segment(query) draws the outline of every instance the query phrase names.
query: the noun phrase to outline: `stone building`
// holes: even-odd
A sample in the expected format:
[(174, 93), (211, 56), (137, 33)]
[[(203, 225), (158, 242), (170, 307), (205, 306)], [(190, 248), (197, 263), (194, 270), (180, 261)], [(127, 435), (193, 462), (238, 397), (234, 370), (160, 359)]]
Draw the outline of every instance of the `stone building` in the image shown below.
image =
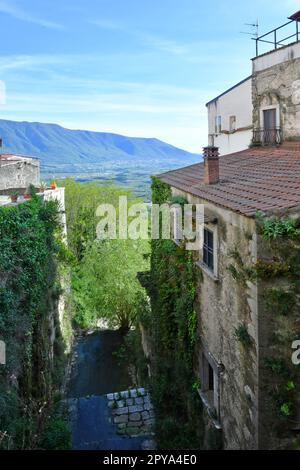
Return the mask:
[[(40, 185), (40, 163), (38, 159), (34, 157), (11, 154), (0, 154), (0, 204), (9, 204), (10, 202), (9, 194), (16, 191), (20, 196), (19, 202), (23, 201), (22, 197), (30, 185), (37, 187)], [(61, 188), (51, 189), (49, 188), (39, 195), (46, 201), (51, 200), (57, 200), (60, 208), (60, 216), (63, 234), (66, 239), (67, 233), (65, 207), (65, 189)]]
[(23, 156), (11, 154), (0, 154), (0, 190), (2, 193), (13, 189), (24, 190), (31, 184), (37, 186), (40, 181), (40, 170), (39, 161), (32, 157)]
[[(289, 25), (296, 26), (295, 43), (287, 45), (277, 41), (275, 36), (274, 50), (253, 59), (253, 75), (243, 83), (252, 84), (253, 116), (253, 142), (245, 143), (245, 148), (239, 152), (220, 155), (216, 146), (204, 147), (204, 162), (162, 174), (157, 177), (170, 186), (173, 196), (183, 196), (190, 204), (204, 204), (205, 215), (202, 238), (204, 242), (195, 256), (195, 264), (202, 274), (203, 280), (199, 286), (196, 306), (199, 323), (196, 370), (201, 383), (199, 394), (203, 403), (208, 425), (222, 432), (224, 449), (268, 449), (291, 448), (300, 429), (300, 402), (299, 398), (300, 372), (292, 363), (292, 345), (290, 337), (296, 324), (299, 329), (299, 292), (291, 303), (290, 318), (278, 315), (280, 309), (287, 309), (291, 277), (283, 274), (252, 276), (252, 266), (281, 270), (285, 260), (287, 273), (291, 267), (291, 251), (295, 249), (295, 259), (299, 259), (299, 244), (292, 242), (283, 256), (279, 246), (273, 248), (263, 239), (256, 215), (259, 210), (268, 218), (276, 216), (296, 220), (300, 215), (300, 45), (298, 37), (299, 12), (291, 18)], [(290, 412), (288, 397), (284, 403), (278, 393), (277, 373), (282, 376), (284, 391), (288, 394), (289, 387), (295, 391), (293, 413)], [(280, 292), (285, 300), (281, 306), (278, 302), (268, 307), (267, 296)], [(287, 366), (280, 369), (277, 356), (279, 349), (285, 355)], [(239, 116), (240, 103), (236, 112), (230, 107), (230, 114)], [(209, 114), (217, 104), (213, 101), (208, 107)], [(288, 380), (288, 369), (292, 370), (293, 380)], [(274, 408), (279, 407), (278, 415), (273, 416)], [(249, 108), (248, 96), (246, 102)]]

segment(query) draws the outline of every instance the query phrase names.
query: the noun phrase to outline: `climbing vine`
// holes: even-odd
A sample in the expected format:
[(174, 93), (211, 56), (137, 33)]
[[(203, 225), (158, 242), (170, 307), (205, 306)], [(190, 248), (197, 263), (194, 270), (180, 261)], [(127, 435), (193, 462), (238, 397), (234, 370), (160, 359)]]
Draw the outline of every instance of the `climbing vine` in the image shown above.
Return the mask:
[[(269, 411), (270, 427), (276, 431), (278, 437), (291, 437), (291, 430), (295, 425), (297, 418), (297, 407), (299, 407), (300, 379), (300, 368), (291, 362), (292, 351), (291, 346), (294, 340), (300, 339), (300, 316), (299, 312), (300, 280), (300, 219), (288, 217), (275, 217), (267, 218), (263, 213), (257, 213), (257, 228), (263, 244), (260, 251), (264, 254), (263, 258), (259, 258), (253, 265), (248, 266), (243, 263), (237, 252), (231, 253), (231, 258), (235, 259), (235, 264), (229, 265), (229, 270), (236, 281), (247, 288), (247, 281), (258, 281), (262, 291), (262, 302), (260, 306), (261, 322), (266, 322), (264, 341), (264, 349), (269, 354), (262, 359), (265, 373), (263, 377), (264, 387), (270, 396)], [(241, 342), (246, 340), (246, 331), (242, 325), (236, 331), (236, 335)]]
[(268, 218), (259, 213), (257, 218), (259, 232), (267, 244), (267, 248), (273, 256), (270, 261), (258, 260), (256, 267), (258, 277), (265, 282), (265, 290), (264, 297), (266, 314), (272, 315), (273, 327), (273, 333), (270, 339), (270, 355), (265, 358), (265, 367), (270, 373), (269, 394), (271, 398), (275, 426), (278, 435), (287, 434), (295, 425), (297, 418), (297, 411), (300, 388), (300, 368), (291, 362), (291, 346), (294, 340), (300, 339), (300, 319), (299, 308), (300, 282), (300, 220), (289, 217), (276, 217)]
[[(152, 308), (150, 329), (152, 336), (152, 344), (155, 355), (152, 385), (152, 393), (155, 404), (157, 419), (157, 434), (159, 445), (163, 448), (197, 448), (201, 447), (202, 431), (200, 401), (195, 388), (196, 379), (193, 372), (193, 365), (194, 348), (197, 335), (197, 314), (194, 308), (194, 304), (196, 296), (197, 274), (194, 265), (193, 255), (170, 240), (152, 240), (151, 269), (151, 302)], [(153, 197), (153, 203), (162, 204), (168, 201), (172, 202), (183, 203), (182, 199), (173, 201), (171, 197), (171, 191), (168, 185), (155, 178), (152, 185)]]
[(60, 294), (60, 287), (57, 274), (57, 260), (61, 253), (61, 243), (57, 235), (59, 233), (58, 206), (55, 201), (43, 202), (39, 197), (35, 196), (23, 205), (0, 207), (0, 339), (6, 343), (6, 365), (0, 366), (0, 448), (25, 448), (32, 447), (40, 428), (43, 411), (50, 400), (55, 379), (55, 364), (51, 359), (49, 340), (49, 311), (54, 308)]

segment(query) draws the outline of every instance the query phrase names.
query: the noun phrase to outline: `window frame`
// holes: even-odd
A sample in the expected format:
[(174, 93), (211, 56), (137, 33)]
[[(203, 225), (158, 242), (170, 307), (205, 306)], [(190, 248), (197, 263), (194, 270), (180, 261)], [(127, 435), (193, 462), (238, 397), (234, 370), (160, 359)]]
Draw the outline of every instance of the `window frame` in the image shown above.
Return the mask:
[(264, 111), (266, 111), (274, 109), (276, 110), (276, 127), (280, 128), (280, 105), (278, 104), (274, 104), (272, 105), (264, 106), (260, 107), (260, 117), (259, 115), (260, 121), (260, 128), (263, 130), (265, 130), (264, 125)]
[[(202, 401), (209, 413), (212, 418), (218, 420), (214, 423), (218, 426), (217, 427), (221, 426), (219, 422), (221, 413), (220, 386), (220, 374), (223, 370), (223, 366), (219, 363), (216, 360), (210, 352), (205, 348), (207, 347), (202, 346), (201, 351), (200, 376), (201, 383), (201, 387), (199, 390), (199, 394)], [(213, 376), (213, 384), (211, 382)]]
[(215, 134), (220, 134), (222, 130), (222, 119), (221, 115), (216, 115), (215, 118)]
[[(215, 240), (214, 231), (211, 230), (205, 226), (204, 225), (203, 232), (203, 240), (202, 257), (202, 261), (205, 266), (213, 273), (215, 273)], [(209, 242), (209, 237), (211, 241), (212, 242), (210, 247)], [(206, 234), (208, 235), (206, 238)]]
[(231, 132), (235, 132), (236, 130), (236, 115), (230, 115), (229, 118), (229, 131)]

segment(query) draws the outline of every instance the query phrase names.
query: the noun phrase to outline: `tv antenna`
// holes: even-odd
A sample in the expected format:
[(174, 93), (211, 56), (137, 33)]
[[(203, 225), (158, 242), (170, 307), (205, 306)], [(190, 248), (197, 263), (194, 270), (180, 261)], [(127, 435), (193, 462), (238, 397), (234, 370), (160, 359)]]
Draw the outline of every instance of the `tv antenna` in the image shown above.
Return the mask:
[(250, 35), (256, 39), (259, 37), (259, 25), (258, 20), (254, 23), (245, 23), (244, 25), (252, 28), (252, 32), (249, 31), (245, 32), (240, 32), (241, 34), (245, 34)]

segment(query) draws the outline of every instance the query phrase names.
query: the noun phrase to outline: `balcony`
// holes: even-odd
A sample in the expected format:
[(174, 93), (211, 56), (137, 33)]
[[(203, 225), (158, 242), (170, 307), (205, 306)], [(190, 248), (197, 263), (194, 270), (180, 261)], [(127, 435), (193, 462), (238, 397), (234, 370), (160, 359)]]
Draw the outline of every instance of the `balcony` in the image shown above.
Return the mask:
[[(300, 38), (300, 30), (299, 26), (300, 18), (300, 11), (298, 11), (290, 16), (288, 22), (258, 37), (252, 38), (256, 43), (256, 58), (260, 55), (270, 51), (275, 50), (288, 45), (294, 42), (298, 42)], [(262, 51), (261, 46), (266, 46)]]
[(281, 144), (282, 142), (282, 131), (280, 127), (276, 127), (276, 128), (267, 129), (261, 128), (257, 128), (253, 130), (253, 145), (272, 146), (276, 146)]

